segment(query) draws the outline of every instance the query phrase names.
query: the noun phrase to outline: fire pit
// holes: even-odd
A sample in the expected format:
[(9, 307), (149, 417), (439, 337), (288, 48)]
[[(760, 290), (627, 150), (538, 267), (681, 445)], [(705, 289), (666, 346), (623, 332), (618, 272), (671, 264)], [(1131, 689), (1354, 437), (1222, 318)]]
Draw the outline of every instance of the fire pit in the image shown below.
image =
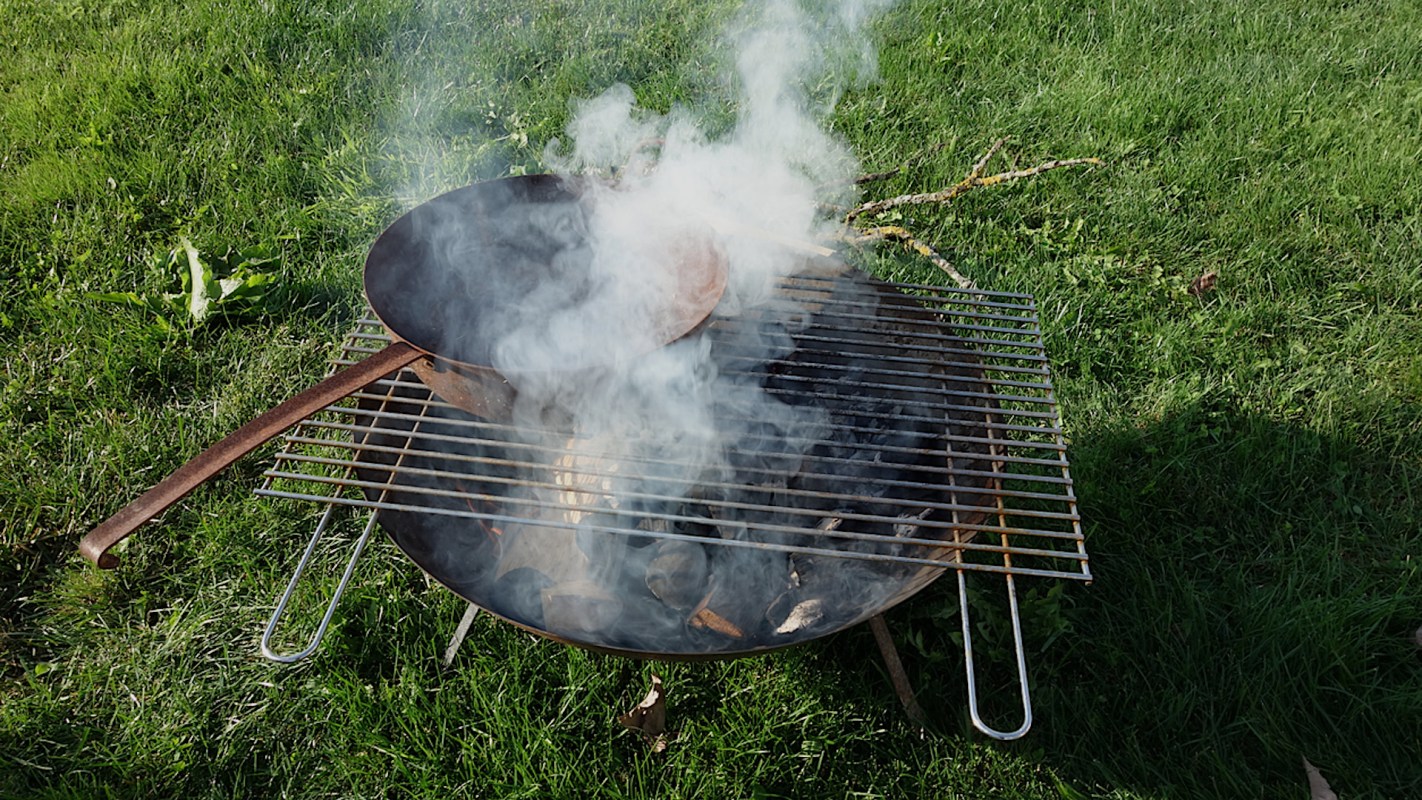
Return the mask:
[[(807, 273), (781, 281), (775, 301), (746, 314), (715, 316), (697, 336), (716, 368), (715, 422), (741, 431), (709, 469), (671, 453), (641, 454), (632, 442), (569, 428), (552, 415), (539, 422), (481, 419), (438, 399), (408, 370), (393, 374), (304, 422), (290, 435), (257, 494), (321, 502), (328, 507), (307, 556), (339, 506), (372, 510), (366, 537), (377, 523), (416, 564), (456, 594), (517, 626), (565, 643), (634, 657), (699, 658), (755, 654), (824, 636), (876, 616), (953, 569), (962, 585), (966, 572), (998, 573), (1012, 592), (1014, 575), (1091, 579), (1033, 303), (1022, 295), (887, 283), (827, 260)], [(744, 386), (769, 394), (797, 413), (786, 421), (746, 418), (735, 400)], [(340, 365), (355, 362), (382, 345), (383, 331), (371, 317), (348, 339)], [(972, 647), (964, 602), (965, 650)]]

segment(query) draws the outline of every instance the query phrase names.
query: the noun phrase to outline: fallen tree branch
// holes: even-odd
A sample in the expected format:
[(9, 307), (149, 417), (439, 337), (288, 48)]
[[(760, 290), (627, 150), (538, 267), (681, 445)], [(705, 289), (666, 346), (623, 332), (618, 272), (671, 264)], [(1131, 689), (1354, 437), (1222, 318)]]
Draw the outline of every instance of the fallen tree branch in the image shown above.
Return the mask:
[[(909, 158), (900, 166), (884, 171), (865, 174), (851, 180), (854, 185), (863, 185), (889, 179), (907, 170), (911, 169), (946, 148), (946, 143), (940, 142), (929, 147), (922, 149)], [(842, 213), (844, 209), (838, 209), (838, 213)]]
[(898, 175), (902, 170), (902, 168), (895, 168), (886, 171), (861, 175), (853, 180), (854, 185), (862, 185), (888, 179)]
[[(1014, 158), (1013, 169), (987, 176), (983, 174), (992, 158), (999, 153), (1010, 138), (1005, 136), (996, 140), (974, 163), (963, 179), (947, 189), (938, 192), (904, 195), (865, 203), (847, 212), (845, 218), (846, 230), (834, 238), (848, 245), (857, 246), (876, 241), (891, 240), (899, 242), (926, 258), (952, 278), (962, 289), (973, 290), (977, 288), (973, 281), (954, 267), (952, 263), (906, 228), (894, 224), (859, 228), (854, 225), (857, 218), (874, 216), (899, 206), (930, 203), (945, 204), (971, 189), (996, 185), (1038, 175), (1056, 169), (1079, 166), (1102, 166), (1106, 162), (1094, 157), (1052, 160), (1027, 169), (1017, 169)], [(864, 175), (854, 180), (854, 184), (861, 185), (894, 177), (914, 163), (942, 149), (944, 145), (939, 144), (911, 158), (901, 168)], [(844, 209), (821, 205), (821, 211), (829, 213), (842, 213)]]
[(897, 207), (914, 204), (945, 204), (971, 189), (992, 186), (1011, 181), (1034, 176), (1056, 169), (1078, 166), (1102, 166), (1105, 162), (1095, 157), (1054, 160), (1026, 169), (1008, 171), (988, 176), (982, 176), (988, 162), (998, 151), (1006, 141), (1005, 137), (995, 142), (977, 162), (963, 180), (945, 190), (930, 193), (906, 195), (865, 203), (847, 213), (845, 223), (853, 223), (856, 218), (867, 215), (876, 215)]

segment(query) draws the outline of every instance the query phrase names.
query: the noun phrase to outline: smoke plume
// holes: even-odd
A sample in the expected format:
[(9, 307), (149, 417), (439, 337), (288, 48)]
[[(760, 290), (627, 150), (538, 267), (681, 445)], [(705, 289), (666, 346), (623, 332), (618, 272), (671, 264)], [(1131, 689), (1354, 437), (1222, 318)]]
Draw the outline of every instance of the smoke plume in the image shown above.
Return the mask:
[[(813, 242), (825, 239), (831, 225), (816, 212), (822, 202), (845, 199), (858, 165), (844, 143), (825, 130), (825, 118), (847, 82), (872, 76), (874, 57), (863, 28), (872, 13), (889, 5), (889, 0), (821, 3), (810, 9), (792, 0), (747, 4), (722, 38), (735, 51), (733, 84), (737, 113), (734, 127), (714, 139), (699, 129), (692, 114), (681, 108), (662, 116), (638, 107), (632, 89), (619, 83), (592, 99), (576, 102), (565, 142), (551, 142), (544, 157), (555, 172), (615, 176), (615, 184), (591, 184), (587, 235), (586, 295), (570, 307), (557, 291), (552, 298), (564, 305), (539, 306), (536, 296), (523, 306), (524, 323), (499, 341), (495, 366), (516, 374), (549, 370), (579, 361), (624, 365), (625, 388), (641, 398), (681, 394), (687, 405), (658, 419), (699, 421), (708, 395), (705, 384), (716, 377), (706, 369), (705, 353), (693, 345), (650, 356), (663, 334), (655, 311), (676, 289), (666, 267), (671, 243), (704, 243), (724, 257), (728, 281), (718, 314), (739, 314), (768, 300), (777, 280), (804, 267), (804, 251), (770, 241)], [(582, 408), (589, 422), (603, 415)], [(643, 402), (630, 407), (644, 413)]]
[[(826, 130), (826, 117), (848, 83), (871, 78), (875, 62), (863, 26), (888, 0), (820, 4), (810, 9), (792, 0), (747, 3), (723, 37), (735, 53), (726, 82), (733, 90), (736, 122), (723, 132), (708, 135), (685, 108), (660, 115), (637, 106), (633, 89), (621, 84), (575, 104), (564, 141), (550, 143), (544, 158), (556, 173), (599, 176), (580, 183), (579, 211), (548, 220), (540, 238), (570, 243), (554, 255), (556, 280), (531, 287), (489, 320), (469, 321), (476, 337), (488, 341), (493, 366), (519, 389), (513, 420), (530, 429), (545, 428), (550, 407), (572, 420), (550, 487), (530, 489), (528, 498), (561, 511), (560, 526), (504, 530), (509, 545), (494, 575), (504, 586), (530, 565), (542, 575), (514, 605), (560, 616), (545, 623), (564, 635), (619, 624), (613, 608), (651, 590), (666, 607), (682, 608), (706, 593), (706, 571), (712, 567), (748, 586), (785, 584), (787, 559), (748, 549), (639, 542), (631, 535), (593, 535), (603, 517), (674, 508), (703, 483), (727, 482), (756, 455), (746, 441), (815, 441), (826, 425), (826, 411), (782, 403), (743, 371), (727, 370), (706, 336), (692, 335), (667, 344), (676, 319), (665, 312), (697, 287), (667, 265), (710, 261), (725, 270), (725, 289), (712, 315), (745, 319), (776, 302), (768, 324), (735, 326), (731, 344), (739, 359), (764, 362), (793, 348), (791, 322), (807, 315), (786, 312), (775, 286), (807, 265), (805, 244), (826, 239), (832, 225), (818, 213), (821, 202), (847, 202), (858, 166), (846, 145)], [(794, 473), (796, 453), (780, 447), (774, 463), (755, 463), (762, 471)], [(719, 525), (721, 539), (744, 536), (748, 521)], [(686, 615), (648, 614), (642, 624), (672, 624)], [(608, 584), (620, 575), (644, 584), (631, 591)], [(628, 634), (626, 641), (657, 641), (658, 630)], [(623, 464), (639, 464), (635, 478), (624, 475)]]

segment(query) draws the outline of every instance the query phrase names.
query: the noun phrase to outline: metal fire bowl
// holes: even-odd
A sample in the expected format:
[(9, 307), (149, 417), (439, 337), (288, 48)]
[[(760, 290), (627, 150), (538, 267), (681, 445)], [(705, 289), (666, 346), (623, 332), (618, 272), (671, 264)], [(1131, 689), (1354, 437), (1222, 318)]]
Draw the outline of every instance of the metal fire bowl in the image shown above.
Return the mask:
[[(621, 611), (607, 628), (579, 624), (574, 631), (549, 622), (525, 590), (512, 590), (514, 581), (539, 583), (538, 569), (499, 575), (496, 568), (502, 527), (561, 524), (564, 537), (573, 535), (560, 511), (507, 504), (499, 500), (521, 481), (555, 483), (557, 452), (542, 457), (541, 468), (512, 468), (508, 462), (529, 460), (520, 444), (526, 436), (509, 428), (505, 442), (494, 434), (468, 439), (468, 413), (432, 400), (424, 387), (397, 384), (387, 398), (361, 397), (360, 409), (409, 416), (405, 428), (425, 441), (437, 441), (462, 462), (472, 464), (467, 475), (449, 474), (448, 462), (403, 452), (411, 437), (390, 432), (391, 421), (353, 435), (361, 447), (357, 477), (386, 489), (363, 488), (369, 501), (433, 511), (381, 509), (378, 520), (393, 542), (430, 576), (467, 601), (520, 628), (558, 642), (600, 652), (638, 658), (692, 660), (736, 657), (757, 654), (824, 637), (864, 621), (915, 595), (953, 566), (958, 550), (947, 542), (972, 540), (973, 530), (941, 526), (946, 515), (936, 512), (925, 519), (939, 522), (941, 527), (912, 536), (936, 536), (946, 541), (942, 547), (920, 547), (912, 555), (941, 561), (943, 567), (815, 556), (815, 570), (838, 570), (851, 577), (845, 589), (823, 599), (828, 606), (819, 620), (788, 633), (776, 633), (768, 624), (734, 637), (686, 624), (687, 610), (675, 611), (653, 596), (614, 598)], [(833, 294), (875, 304), (880, 311), (871, 319), (856, 324), (887, 353), (897, 352), (906, 318), (927, 311), (916, 300), (843, 265), (833, 265), (836, 289), (822, 297), (796, 298), (796, 308), (810, 313), (791, 334), (799, 348), (761, 367), (766, 385), (812, 373), (817, 334), (842, 322), (833, 310)], [(969, 475), (951, 480), (968, 494), (955, 496), (954, 505), (981, 505), (984, 510), (957, 510), (953, 526), (982, 524), (992, 500), (990, 478)], [(984, 439), (994, 405), (984, 398), (981, 414), (961, 413), (945, 418), (942, 433)], [(982, 370), (957, 366), (902, 379), (907, 390), (952, 381), (981, 381)], [(949, 469), (991, 474), (987, 449), (965, 456), (961, 447), (951, 453), (940, 439), (933, 439)], [(772, 595), (763, 585), (719, 586), (718, 591)], [(745, 321), (716, 319), (701, 335), (712, 336), (715, 353), (717, 328), (732, 327)], [(594, 570), (618, 570), (617, 563), (597, 564), (598, 537), (592, 537)], [(636, 531), (600, 534), (607, 541), (637, 539)], [(487, 520), (451, 515), (478, 510)], [(881, 499), (891, 503), (909, 496), (892, 492)], [(718, 538), (703, 540), (713, 557)], [(954, 355), (956, 363), (976, 363), (971, 356)], [(580, 589), (571, 586), (569, 598), (576, 602)], [(400, 493), (400, 486), (418, 487), (421, 491)]]

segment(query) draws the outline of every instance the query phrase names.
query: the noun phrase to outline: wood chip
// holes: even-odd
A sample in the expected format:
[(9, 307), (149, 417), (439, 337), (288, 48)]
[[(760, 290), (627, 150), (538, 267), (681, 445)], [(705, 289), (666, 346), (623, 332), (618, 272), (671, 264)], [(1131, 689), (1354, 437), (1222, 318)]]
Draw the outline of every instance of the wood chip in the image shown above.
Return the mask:
[(813, 598), (798, 603), (791, 611), (784, 622), (775, 629), (775, 633), (783, 635), (794, 633), (818, 623), (824, 616), (824, 602), (822, 598)]
[(895, 536), (901, 538), (912, 538), (921, 527), (920, 523), (928, 517), (935, 510), (930, 507), (923, 509), (915, 514), (907, 514), (899, 515), (900, 522), (896, 522), (893, 527)]
[(706, 607), (701, 607), (690, 617), (689, 622), (693, 627), (711, 630), (726, 636), (739, 639), (744, 637), (743, 631), (729, 620)]

